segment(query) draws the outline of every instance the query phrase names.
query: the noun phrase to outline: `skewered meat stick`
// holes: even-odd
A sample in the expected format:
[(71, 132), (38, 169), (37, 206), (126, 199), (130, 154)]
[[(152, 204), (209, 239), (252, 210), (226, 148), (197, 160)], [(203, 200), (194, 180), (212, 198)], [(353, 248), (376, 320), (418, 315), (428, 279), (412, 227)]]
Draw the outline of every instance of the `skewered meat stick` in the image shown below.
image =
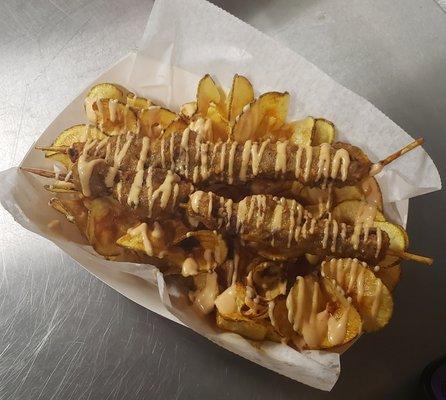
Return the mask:
[[(92, 170), (87, 181), (89, 197), (97, 197), (111, 195), (121, 204), (131, 208), (139, 215), (144, 218), (149, 217), (155, 219), (163, 218), (178, 212), (180, 203), (186, 202), (193, 189), (191, 184), (183, 181), (171, 171), (165, 171), (151, 167), (140, 171), (122, 171), (115, 177), (118, 178), (109, 189), (105, 184), (105, 181), (109, 168), (102, 159), (100, 163), (92, 164)], [(73, 184), (74, 188), (85, 193), (86, 189), (85, 184), (79, 177), (78, 167), (76, 163), (73, 167), (73, 173), (69, 180)], [(23, 168), (21, 169), (47, 178), (55, 178), (55, 173), (39, 169)], [(66, 175), (60, 175), (63, 179)], [(95, 163), (95, 159), (90, 161)]]
[[(243, 144), (233, 141), (212, 143), (202, 140), (202, 135), (187, 128), (182, 132), (173, 133), (169, 138), (150, 143), (149, 139), (134, 134), (120, 135), (104, 139), (91, 149), (98, 158), (104, 158), (109, 165), (116, 165), (116, 154), (123, 154), (118, 169), (133, 169), (142, 150), (146, 146), (148, 150), (145, 166), (150, 165), (164, 169), (171, 169), (183, 178), (191, 180), (195, 183), (218, 181), (230, 184), (238, 184), (258, 179), (281, 179), (297, 180), (306, 185), (314, 186), (323, 185), (328, 181), (333, 181), (336, 186), (353, 185), (361, 181), (368, 176), (375, 175), (386, 165), (402, 155), (423, 143), (422, 138), (417, 140), (378, 163), (373, 164), (359, 148), (345, 143), (336, 143), (332, 145), (325, 143), (318, 146), (298, 146), (287, 141), (272, 142), (268, 140), (260, 142), (247, 141)], [(67, 150), (73, 162), (83, 154), (83, 143), (78, 143)]]
[(232, 234), (239, 234), (246, 241), (272, 245), (272, 247), (298, 249), (305, 253), (315, 254), (323, 256), (330, 255), (357, 258), (375, 265), (386, 255), (389, 244), (389, 238), (387, 233), (364, 223), (357, 223), (354, 227), (344, 224), (330, 218), (318, 220), (314, 218), (299, 204), (294, 200), (274, 197), (270, 195), (260, 195), (248, 196), (238, 203), (233, 203), (231, 199), (217, 196), (211, 192), (197, 191), (191, 195), (187, 207), (189, 217), (197, 219), (208, 228), (222, 231)]

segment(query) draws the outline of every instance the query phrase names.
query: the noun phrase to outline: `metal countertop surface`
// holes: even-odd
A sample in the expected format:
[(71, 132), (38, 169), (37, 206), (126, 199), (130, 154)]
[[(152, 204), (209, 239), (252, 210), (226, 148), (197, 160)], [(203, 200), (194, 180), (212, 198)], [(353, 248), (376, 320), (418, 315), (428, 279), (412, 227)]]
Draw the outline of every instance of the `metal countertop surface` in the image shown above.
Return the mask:
[[(0, 207), (0, 399), (190, 399), (199, 398), (228, 399), (345, 399), (418, 398), (417, 389), (419, 375), (425, 364), (446, 352), (446, 303), (444, 254), (445, 193), (437, 192), (411, 200), (408, 227), (412, 249), (435, 257), (436, 261), (432, 269), (408, 263), (404, 268), (404, 275), (395, 295), (395, 313), (390, 325), (379, 333), (364, 336), (343, 356), (341, 376), (332, 393), (325, 393), (302, 385), (258, 366), (214, 345), (198, 335), (131, 302), (95, 278), (49, 242), (22, 228)], [(446, 14), (431, 0), (353, 1), (331, 0), (269, 1), (265, 0), (221, 1), (217, 4), (300, 53), (347, 87), (367, 98), (413, 136), (424, 135), (426, 147), (443, 176), (446, 171), (445, 145), (446, 137)], [(77, 93), (101, 72), (136, 46), (152, 6), (152, 1), (128, 0), (3, 0), (0, 4), (0, 86), (3, 100), (0, 105), (0, 170), (17, 165), (40, 133)]]

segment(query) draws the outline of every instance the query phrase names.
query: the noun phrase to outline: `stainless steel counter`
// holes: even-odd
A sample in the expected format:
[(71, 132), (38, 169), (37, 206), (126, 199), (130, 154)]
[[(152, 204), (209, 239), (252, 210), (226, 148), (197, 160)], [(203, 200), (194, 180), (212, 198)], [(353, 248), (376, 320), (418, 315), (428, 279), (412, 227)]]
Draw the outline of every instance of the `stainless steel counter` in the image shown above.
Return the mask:
[[(433, 269), (410, 264), (405, 265), (403, 279), (396, 293), (395, 315), (389, 327), (379, 333), (365, 336), (342, 357), (342, 376), (331, 395), (309, 388), (266, 370), (217, 347), (201, 337), (134, 304), (94, 278), (53, 245), (18, 226), (4, 210), (0, 212), (0, 399), (172, 399), (176, 398), (251, 399), (344, 399), (419, 398), (416, 391), (419, 374), (426, 363), (446, 352), (446, 302), (444, 256), (445, 193), (438, 192), (412, 200), (408, 225), (412, 248), (437, 259)], [(410, 133), (425, 136), (428, 150), (443, 175), (446, 171), (445, 149), (446, 145), (446, 14), (431, 0), (360, 1), (325, 0), (264, 0), (220, 1), (220, 6), (281, 41), (313, 62), (340, 82), (368, 99)], [(135, 48), (152, 5), (152, 1), (86, 0), (3, 0), (0, 4), (0, 87), (3, 99), (0, 105), (0, 170), (18, 164), (32, 142), (73, 97), (102, 70)]]

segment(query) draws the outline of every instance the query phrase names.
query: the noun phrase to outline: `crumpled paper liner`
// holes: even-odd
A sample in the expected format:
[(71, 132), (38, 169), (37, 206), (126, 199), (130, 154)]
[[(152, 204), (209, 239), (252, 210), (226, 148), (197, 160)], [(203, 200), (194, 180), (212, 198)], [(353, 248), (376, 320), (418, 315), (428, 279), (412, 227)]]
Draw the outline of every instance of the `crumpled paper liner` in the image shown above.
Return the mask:
[[(309, 62), (265, 35), (215, 6), (202, 0), (157, 0), (153, 8), (138, 53), (128, 55), (99, 77), (94, 83), (108, 81), (117, 83), (175, 109), (181, 104), (194, 98), (197, 81), (204, 73), (212, 73), (224, 87), (229, 87), (234, 73), (244, 74), (250, 79), (258, 93), (270, 90), (288, 90), (291, 94), (290, 119), (303, 117), (307, 115), (322, 116), (334, 121), (339, 131), (338, 138), (360, 146), (375, 160), (379, 160), (411, 141), (411, 137), (368, 102), (337, 83)], [(0, 202), (22, 226), (50, 240), (99, 278), (124, 295), (147, 308), (190, 328), (223, 347), (248, 359), (300, 382), (324, 390), (331, 390), (337, 380), (340, 370), (339, 354), (322, 351), (306, 351), (301, 353), (281, 344), (266, 342), (257, 347), (238, 335), (220, 331), (204, 319), (198, 318), (194, 310), (185, 303), (183, 294), (175, 286), (168, 286), (154, 266), (108, 261), (98, 257), (90, 247), (82, 241), (75, 227), (63, 220), (60, 234), (47, 228), (48, 221), (61, 216), (46, 205), (51, 194), (42, 189), (43, 179), (12, 169), (0, 173)], [(378, 178), (383, 191), (386, 211), (393, 221), (406, 225), (409, 198), (440, 189), (441, 183), (437, 168), (421, 147), (388, 166)], [(87, 92), (88, 87), (53, 121), (34, 145), (49, 145), (64, 128), (84, 121), (83, 100)], [(31, 148), (20, 165), (47, 168), (51, 168), (52, 164)]]

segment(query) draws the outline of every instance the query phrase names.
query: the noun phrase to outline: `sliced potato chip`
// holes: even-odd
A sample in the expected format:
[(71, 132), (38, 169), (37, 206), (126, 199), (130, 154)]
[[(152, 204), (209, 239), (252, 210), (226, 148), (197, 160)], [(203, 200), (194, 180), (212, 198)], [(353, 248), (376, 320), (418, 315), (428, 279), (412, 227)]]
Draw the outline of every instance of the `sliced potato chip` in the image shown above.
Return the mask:
[(235, 122), (236, 117), (240, 115), (243, 109), (246, 105), (251, 103), (254, 99), (254, 91), (251, 83), (246, 77), (236, 74), (233, 79), (232, 86), (228, 99), (228, 117), (231, 127)]
[(243, 144), (247, 139), (258, 140), (268, 137), (273, 137), (272, 131), (279, 129), (284, 124), (288, 113), (289, 99), (289, 93), (270, 92), (262, 94), (257, 100), (245, 106), (241, 114), (236, 119), (231, 132), (232, 139)]
[(288, 318), (293, 328), (293, 330), (302, 335), (308, 347), (312, 349), (327, 348), (341, 345), (348, 342), (357, 336), (361, 331), (361, 319), (355, 308), (351, 306), (346, 299), (333, 285), (329, 280), (322, 278), (319, 282), (314, 275), (308, 275), (304, 277), (298, 277), (294, 285), (287, 296), (286, 303), (286, 307), (288, 311)]
[[(90, 139), (94, 139), (101, 140), (108, 136), (95, 127), (90, 126), (81, 124), (83, 125), (76, 125), (69, 128), (60, 133), (53, 143), (51, 147), (69, 147), (75, 143), (80, 142), (85, 142)], [(46, 151), (45, 154), (46, 157), (59, 162), (63, 164), (67, 169), (71, 168), (73, 164), (70, 159), (68, 155), (50, 151)]]
[(281, 296), (274, 300), (274, 304), (270, 313), (270, 317), (271, 323), (280, 336), (288, 340), (290, 340), (295, 334), (292, 326), (288, 319), (288, 311), (286, 305), (286, 296)]
[[(400, 251), (406, 251), (408, 244), (408, 236), (404, 228), (399, 225), (388, 222), (383, 222), (375, 221), (374, 226), (379, 228), (388, 234), (390, 241), (389, 249), (393, 250)], [(386, 255), (384, 259), (378, 263), (381, 268), (393, 266), (399, 263), (402, 260), (399, 258), (394, 256)]]
[(356, 186), (346, 186), (342, 187), (333, 187), (334, 203), (337, 204), (350, 200), (355, 200), (364, 201), (365, 197), (360, 187)]
[(377, 271), (374, 271), (375, 275), (382, 280), (382, 281), (387, 288), (392, 292), (395, 288), (399, 282), (401, 278), (401, 266), (399, 265), (395, 265), (387, 268), (381, 268)]
[(240, 314), (235, 314), (223, 316), (217, 311), (216, 320), (217, 326), (222, 329), (236, 333), (244, 337), (252, 340), (259, 341), (265, 340), (266, 336), (268, 332), (268, 326), (265, 320), (252, 320)]
[(49, 205), (57, 211), (63, 214), (70, 223), (75, 223), (82, 235), (86, 235), (86, 231), (88, 211), (81, 199), (61, 199), (56, 197), (49, 200)]
[(317, 146), (323, 143), (333, 143), (335, 136), (335, 127), (332, 122), (322, 118), (317, 118), (315, 121), (315, 131), (313, 136), (312, 145)]
[(388, 289), (366, 264), (352, 259), (333, 259), (322, 263), (321, 273), (329, 279), (335, 280), (336, 284), (352, 299), (352, 303), (363, 319), (363, 326), (365, 331), (374, 331), (383, 328), (389, 321), (393, 312), (393, 299)]
[(215, 305), (219, 313), (223, 316), (229, 316), (234, 314), (241, 313), (241, 310), (245, 303), (246, 288), (243, 284), (236, 282), (230, 286), (217, 297), (215, 301)]
[(350, 225), (354, 225), (358, 221), (371, 218), (372, 220), (381, 222), (385, 221), (384, 215), (373, 206), (365, 202), (356, 200), (348, 200), (339, 204), (333, 209), (332, 214), (333, 218), (339, 222), (343, 222)]
[(178, 116), (174, 112), (162, 107), (158, 106), (152, 106), (147, 109), (144, 109), (139, 112), (138, 117), (142, 134), (148, 137), (155, 139), (161, 136), (163, 130), (167, 128), (172, 122), (176, 120)]
[(292, 133), (290, 138), (289, 138), (291, 142), (297, 145), (302, 146), (311, 145), (313, 137), (315, 133), (316, 127), (315, 123), (315, 119), (311, 117), (307, 117), (307, 118), (289, 123), (292, 129)]
[(132, 110), (136, 112), (150, 107), (155, 105), (151, 100), (141, 97), (136, 96), (133, 92), (128, 92), (126, 102)]
[(221, 88), (217, 86), (212, 78), (209, 74), (207, 74), (199, 81), (197, 89), (197, 111), (202, 117), (206, 116), (209, 107), (212, 102), (215, 105), (220, 114), (225, 118), (227, 118), (227, 113), (225, 101), (225, 95)]
[(110, 83), (103, 83), (95, 85), (91, 88), (84, 102), (87, 118), (92, 124), (96, 124), (96, 114), (93, 108), (93, 104), (97, 101), (101, 99), (114, 99), (120, 102), (124, 102), (125, 100), (123, 92), (118, 86)]
[(98, 253), (104, 256), (115, 256), (121, 254), (123, 249), (115, 242), (128, 231), (126, 230), (135, 224), (135, 217), (128, 214), (125, 211), (114, 199), (107, 197), (102, 197), (90, 201), (88, 205), (88, 216), (86, 230), (86, 235), (89, 242)]
[(222, 116), (215, 105), (211, 103), (208, 108), (206, 116), (211, 120), (212, 126), (212, 134), (211, 141), (216, 142), (220, 140), (225, 142), (229, 136), (229, 124), (227, 120)]
[[(321, 285), (326, 295), (330, 296), (332, 304), (337, 308), (332, 314), (333, 320), (333, 332), (328, 334), (322, 346), (326, 348), (340, 346), (349, 342), (359, 336), (362, 331), (362, 320), (360, 315), (354, 306), (351, 306), (343, 294), (339, 292), (332, 282), (326, 278), (322, 278)], [(345, 313), (347, 313), (347, 321), (345, 333), (343, 340), (339, 343), (336, 344), (337, 340), (336, 335), (343, 329), (339, 329), (343, 323), (343, 318), (345, 318)], [(329, 323), (329, 332), (330, 330), (330, 321)]]
[(100, 99), (93, 103), (92, 107), (96, 115), (96, 126), (102, 131), (109, 135), (116, 135), (122, 133), (130, 132), (137, 133), (138, 131), (138, 125), (134, 112), (128, 108), (122, 103), (113, 99)]
[(171, 134), (179, 132), (183, 132), (187, 127), (187, 124), (181, 119), (175, 119), (168, 125), (164, 131), (163, 136), (164, 138), (168, 138)]

